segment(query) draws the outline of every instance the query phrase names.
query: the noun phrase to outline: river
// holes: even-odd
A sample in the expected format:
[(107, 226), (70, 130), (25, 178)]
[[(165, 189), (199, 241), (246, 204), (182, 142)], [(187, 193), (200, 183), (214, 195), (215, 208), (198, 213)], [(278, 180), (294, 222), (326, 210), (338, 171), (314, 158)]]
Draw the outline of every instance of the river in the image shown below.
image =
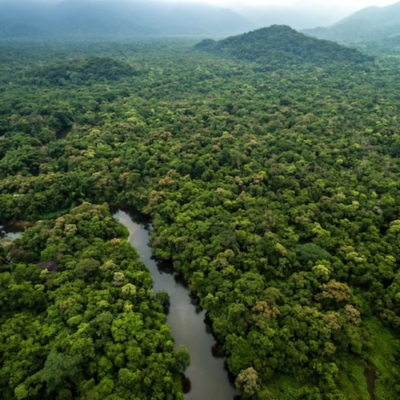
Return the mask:
[[(225, 365), (225, 357), (219, 350), (206, 319), (205, 311), (197, 304), (185, 282), (179, 275), (175, 274), (170, 264), (156, 261), (149, 246), (151, 225), (149, 217), (136, 211), (130, 207), (115, 206), (111, 207), (114, 217), (130, 230), (129, 240), (132, 245), (140, 254), (140, 258), (148, 268), (152, 276), (154, 293), (163, 290), (167, 291), (170, 297), (170, 305), (167, 316), (167, 322), (175, 339), (175, 346), (177, 350), (180, 345), (186, 345), (191, 357), (191, 364), (185, 372), (183, 383), (184, 394), (185, 400), (231, 400), (237, 398), (237, 393)], [(32, 223), (23, 221), (8, 221), (0, 225), (0, 242), (19, 238), (24, 230), (32, 225)], [(374, 389), (376, 377), (372, 369), (366, 369), (364, 373), (367, 383), (368, 390), (371, 400), (375, 400)]]
[(376, 376), (373, 370), (371, 369), (367, 369), (364, 371), (364, 375), (366, 379), (367, 383), (368, 392), (371, 400), (375, 400), (375, 396), (374, 391), (375, 386)]
[[(148, 217), (127, 207), (116, 207), (112, 208), (115, 218), (128, 228), (130, 234), (129, 241), (138, 253), (152, 275), (154, 293), (163, 290), (167, 291), (170, 297), (170, 305), (167, 316), (167, 322), (170, 327), (175, 340), (176, 350), (181, 345), (185, 345), (190, 353), (191, 364), (185, 372), (183, 383), (184, 394), (185, 400), (233, 400), (237, 394), (226, 368), (225, 364), (226, 358), (220, 351), (207, 321), (205, 311), (196, 302), (187, 286), (186, 282), (178, 275), (174, 273), (170, 264), (156, 261), (149, 246), (151, 225)], [(21, 232), (32, 225), (28, 222), (21, 222), (9, 221), (0, 226), (0, 240), (13, 240), (21, 236)]]
[(185, 400), (229, 400), (234, 399), (237, 393), (229, 377), (225, 364), (225, 356), (218, 351), (218, 346), (209, 326), (206, 322), (205, 311), (198, 306), (192, 296), (184, 280), (174, 273), (168, 264), (157, 262), (153, 257), (149, 246), (150, 238), (149, 231), (151, 227), (148, 217), (129, 208), (122, 208), (113, 209), (115, 218), (128, 228), (130, 233), (129, 240), (132, 245), (140, 254), (140, 258), (150, 270), (153, 280), (154, 293), (163, 289), (170, 295), (170, 305), (167, 317), (167, 322), (175, 339), (176, 350), (180, 345), (185, 345), (190, 353), (191, 364), (185, 372), (185, 378), (183, 382)]

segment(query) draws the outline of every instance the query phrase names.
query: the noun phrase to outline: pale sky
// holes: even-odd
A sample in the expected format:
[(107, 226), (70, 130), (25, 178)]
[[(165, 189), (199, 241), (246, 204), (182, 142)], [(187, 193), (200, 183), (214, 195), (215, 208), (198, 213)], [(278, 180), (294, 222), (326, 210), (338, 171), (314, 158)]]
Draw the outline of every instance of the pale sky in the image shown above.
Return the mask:
[[(247, 6), (251, 5), (262, 6), (277, 5), (275, 6), (294, 5), (299, 5), (310, 6), (315, 4), (320, 6), (323, 5), (336, 8), (340, 7), (349, 8), (357, 8), (359, 9), (370, 6), (384, 6), (396, 3), (400, 0), (161, 0), (169, 2), (205, 3), (227, 7), (231, 5), (240, 6)], [(66, 0), (38, 0), (42, 2), (53, 3), (65, 1)], [(103, 0), (91, 0), (94, 1), (105, 1)]]
[(354, 8), (362, 8), (374, 5), (377, 6), (384, 6), (396, 3), (396, 0), (305, 0), (301, 1), (297, 0), (174, 0), (177, 1), (197, 3), (202, 2), (216, 5), (220, 6), (239, 5), (281, 5), (279, 6), (288, 5), (303, 4), (309, 6), (313, 4), (331, 6), (335, 7)]
[[(315, 6), (319, 8), (336, 9), (336, 10), (340, 9), (356, 11), (369, 6), (378, 6), (383, 7), (397, 2), (400, 0), (155, 0), (158, 1), (163, 1), (172, 3), (176, 3), (180, 2), (185, 3), (206, 3), (221, 7), (230, 7), (234, 9), (242, 9), (249, 6), (295, 6), (309, 9)], [(35, 0), (45, 3), (58, 3), (69, 0)], [(108, 0), (85, 0), (88, 1), (110, 1)], [(139, 1), (137, 0), (124, 0), (127, 1)], [(4, 0), (0, 0), (1, 3)]]

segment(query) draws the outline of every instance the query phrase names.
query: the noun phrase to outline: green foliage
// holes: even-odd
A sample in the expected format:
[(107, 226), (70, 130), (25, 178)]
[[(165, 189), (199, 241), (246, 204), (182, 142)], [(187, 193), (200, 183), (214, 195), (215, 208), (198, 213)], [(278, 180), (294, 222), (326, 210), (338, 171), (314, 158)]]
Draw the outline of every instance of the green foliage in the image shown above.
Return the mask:
[(50, 352), (47, 358), (43, 369), (40, 373), (40, 380), (46, 384), (48, 393), (55, 392), (59, 392), (73, 385), (76, 386), (81, 378), (82, 372), (82, 357), (79, 355), (70, 356), (59, 353)]
[(173, 349), (173, 339), (162, 308), (152, 295), (151, 278), (130, 244), (120, 238), (126, 231), (111, 218), (107, 205), (95, 206), (86, 203), (55, 220), (39, 222), (25, 232), (22, 238), (5, 246), (8, 263), (0, 267), (0, 281), (3, 289), (0, 299), (0, 340), (0, 388), (3, 399), (47, 398), (72, 399), (102, 398), (109, 396), (127, 399), (133, 391), (138, 398), (164, 397), (165, 392), (172, 398), (181, 399), (180, 386), (175, 383), (174, 374), (188, 364), (189, 356), (183, 349), (176, 354)]
[(184, 346), (180, 346), (176, 355), (176, 367), (179, 372), (184, 372), (190, 364), (190, 355), (186, 347)]
[(239, 391), (243, 398), (249, 398), (257, 393), (260, 389), (257, 383), (258, 377), (257, 372), (253, 368), (249, 368), (241, 371), (238, 376), (235, 383)]
[[(262, 63), (266, 69), (275, 69), (282, 68), (282, 65), (291, 66), (289, 65), (310, 64), (328, 67), (332, 64), (336, 65), (338, 63), (344, 64), (361, 63), (372, 59), (355, 50), (341, 46), (335, 43), (329, 41), (319, 40), (304, 35), (287, 26), (272, 25), (273, 26), (256, 30), (245, 34), (232, 37), (216, 42), (211, 40), (204, 40), (195, 46), (196, 49)], [(283, 100), (282, 105), (287, 105)]]
[(109, 57), (93, 57), (85, 59), (78, 59), (66, 60), (53, 65), (47, 65), (44, 67), (32, 69), (26, 76), (28, 82), (34, 84), (42, 86), (66, 85), (70, 84), (85, 85), (90, 85), (95, 83), (119, 80), (124, 77), (128, 77), (134, 75), (135, 71), (129, 64), (115, 60)]
[[(37, 47), (3, 44), (0, 87), (4, 101), (0, 104), (0, 219), (34, 219), (90, 201), (99, 205), (104, 202), (134, 205), (153, 217), (152, 246), (158, 257), (173, 261), (175, 269), (183, 274), (211, 320), (213, 330), (228, 356), (227, 366), (236, 376), (251, 368), (257, 373), (258, 398), (362, 399), (366, 396), (365, 367), (373, 370), (377, 377), (375, 395), (388, 392), (391, 399), (399, 397), (398, 329), (400, 325), (399, 218), (399, 100), (398, 59), (381, 59), (372, 64), (358, 53), (323, 42), (309, 42), (286, 28), (272, 28), (279, 39), (263, 43), (264, 31), (237, 39), (245, 55), (255, 62), (191, 50), (188, 43), (145, 42), (140, 49), (127, 44), (93, 46), (89, 44), (61, 45), (46, 52)], [(187, 354), (178, 362), (163, 310), (169, 299), (164, 292), (152, 297), (150, 276), (123, 239), (127, 232), (113, 222), (106, 207), (83, 205), (54, 220), (40, 222), (12, 245), (6, 244), (0, 256), (1, 314), (1, 363), (0, 386), (5, 398), (46, 398), (49, 383), (65, 398), (92, 398), (123, 397), (130, 392), (147, 399), (153, 393), (180, 396), (174, 379), (187, 363)], [(46, 70), (64, 73), (65, 58), (81, 59), (85, 57), (118, 57), (122, 52), (136, 73), (109, 82), (109, 77), (74, 83), (67, 79), (62, 85), (46, 83)], [(70, 375), (54, 376), (64, 383), (50, 381), (42, 371), (50, 354), (61, 356), (64, 363), (75, 361)], [(58, 140), (55, 133), (64, 127), (73, 127), (66, 138)], [(43, 65), (38, 67), (23, 60), (34, 54)], [(31, 81), (40, 69), (45, 87)], [(264, 45), (271, 49), (262, 60), (260, 49)], [(295, 40), (301, 40), (298, 54), (293, 56)], [(280, 46), (286, 49), (282, 56), (275, 51)]]
[(296, 245), (296, 254), (300, 262), (305, 262), (310, 261), (315, 262), (319, 260), (330, 260), (331, 256), (328, 252), (319, 246), (313, 243), (306, 243), (308, 244), (300, 245)]

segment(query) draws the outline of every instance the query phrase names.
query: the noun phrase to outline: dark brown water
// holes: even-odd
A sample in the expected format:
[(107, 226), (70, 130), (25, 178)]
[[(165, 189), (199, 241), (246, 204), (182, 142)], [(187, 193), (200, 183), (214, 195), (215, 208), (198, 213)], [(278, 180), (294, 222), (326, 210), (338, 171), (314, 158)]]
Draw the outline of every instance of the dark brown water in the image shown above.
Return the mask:
[(365, 377), (367, 382), (367, 386), (368, 390), (371, 400), (375, 400), (374, 390), (375, 386), (375, 382), (376, 378), (375, 374), (371, 369), (367, 369), (364, 371), (364, 375)]
[(68, 127), (64, 127), (58, 131), (57, 131), (56, 135), (57, 139), (65, 139), (71, 131), (73, 127), (69, 126)]
[(8, 221), (6, 222), (0, 223), (0, 240), (14, 240), (17, 238), (21, 237), (22, 232), (29, 227), (32, 226), (32, 223), (25, 221)]
[(127, 227), (130, 233), (129, 240), (132, 245), (140, 254), (141, 260), (146, 264), (153, 278), (154, 293), (162, 289), (166, 290), (170, 296), (170, 304), (167, 322), (175, 339), (175, 346), (186, 345), (191, 357), (191, 364), (185, 373), (184, 386), (185, 400), (229, 400), (234, 399), (237, 393), (229, 378), (225, 365), (225, 357), (218, 351), (218, 347), (209, 326), (206, 322), (205, 312), (196, 303), (183, 279), (174, 274), (170, 266), (166, 264), (159, 263), (153, 258), (149, 243), (150, 239), (149, 232), (151, 228), (148, 217), (124, 207), (124, 209), (113, 209), (114, 217)]

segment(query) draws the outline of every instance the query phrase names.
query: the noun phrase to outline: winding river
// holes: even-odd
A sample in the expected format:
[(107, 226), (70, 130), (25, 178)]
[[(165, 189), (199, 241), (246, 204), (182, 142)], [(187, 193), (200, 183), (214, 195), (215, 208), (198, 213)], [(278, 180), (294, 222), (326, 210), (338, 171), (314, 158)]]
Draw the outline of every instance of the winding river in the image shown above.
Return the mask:
[(129, 208), (113, 208), (114, 217), (127, 227), (130, 233), (129, 240), (132, 245), (140, 254), (140, 258), (149, 269), (153, 279), (154, 293), (163, 289), (170, 295), (170, 305), (167, 317), (167, 322), (175, 339), (175, 346), (186, 345), (191, 357), (191, 364), (186, 371), (183, 383), (185, 396), (185, 400), (229, 400), (234, 399), (237, 393), (230, 379), (225, 366), (225, 357), (219, 350), (210, 328), (206, 321), (205, 311), (196, 304), (184, 280), (174, 273), (169, 265), (157, 262), (153, 257), (149, 246), (150, 238), (149, 231), (151, 227), (148, 217)]
[[(113, 206), (112, 210), (114, 218), (118, 219), (130, 232), (129, 240), (132, 245), (140, 254), (140, 258), (147, 266), (152, 276), (154, 293), (163, 289), (170, 295), (170, 305), (167, 317), (167, 322), (175, 339), (175, 346), (186, 345), (191, 357), (191, 364), (186, 371), (183, 381), (185, 400), (228, 400), (237, 399), (237, 393), (225, 365), (225, 357), (220, 351), (207, 322), (205, 312), (196, 302), (187, 286), (186, 282), (179, 275), (175, 274), (170, 264), (156, 261), (149, 246), (151, 225), (149, 217), (136, 211), (132, 207)], [(19, 221), (9, 221), (0, 225), (0, 243), (5, 240), (13, 240), (19, 237), (26, 228), (33, 225), (29, 222)], [(364, 374), (366, 379), (370, 398), (374, 400), (375, 373), (371, 369), (367, 369)]]

